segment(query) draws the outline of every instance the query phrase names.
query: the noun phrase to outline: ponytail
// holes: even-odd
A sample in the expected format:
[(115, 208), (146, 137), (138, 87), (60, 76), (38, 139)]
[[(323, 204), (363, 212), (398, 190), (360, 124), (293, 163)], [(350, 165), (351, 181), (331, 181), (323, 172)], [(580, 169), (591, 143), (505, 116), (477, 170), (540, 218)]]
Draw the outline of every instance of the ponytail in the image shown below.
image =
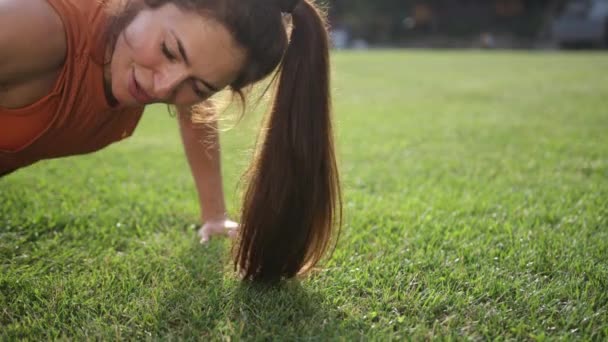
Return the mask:
[(335, 155), (330, 111), (329, 64), (328, 38), (324, 19), (320, 12), (307, 0), (302, 0), (293, 10), (291, 39), (280, 66), (275, 99), (262, 131), (265, 135), (260, 143), (254, 160), (247, 173), (248, 185), (244, 195), (240, 237), (236, 245), (235, 266), (240, 269), (244, 279), (259, 281), (275, 281), (308, 271), (320, 260), (331, 244), (333, 225), (340, 226), (342, 215), (341, 193)]

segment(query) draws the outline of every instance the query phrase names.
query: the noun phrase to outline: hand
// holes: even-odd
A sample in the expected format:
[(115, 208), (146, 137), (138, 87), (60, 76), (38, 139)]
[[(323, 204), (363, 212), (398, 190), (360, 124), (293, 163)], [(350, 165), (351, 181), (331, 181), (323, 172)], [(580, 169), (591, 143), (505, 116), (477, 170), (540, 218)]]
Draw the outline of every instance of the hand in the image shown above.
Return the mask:
[(226, 236), (233, 238), (237, 236), (238, 230), (238, 223), (228, 219), (223, 220), (214, 220), (206, 222), (198, 231), (198, 235), (200, 239), (200, 243), (203, 244), (207, 243), (213, 235)]

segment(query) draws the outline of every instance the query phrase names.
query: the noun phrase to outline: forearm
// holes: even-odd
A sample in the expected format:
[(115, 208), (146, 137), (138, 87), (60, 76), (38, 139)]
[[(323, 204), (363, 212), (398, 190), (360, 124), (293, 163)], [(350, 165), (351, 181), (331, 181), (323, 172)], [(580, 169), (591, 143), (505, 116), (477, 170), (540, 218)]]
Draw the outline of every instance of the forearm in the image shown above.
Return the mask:
[[(197, 191), (203, 221), (221, 220), (226, 217), (226, 213), (221, 172), (221, 163), (219, 135), (216, 121), (212, 121), (208, 123), (192, 123), (190, 119), (190, 113), (183, 109), (179, 109), (178, 121), (186, 156), (191, 170)], [(213, 107), (208, 107), (207, 110), (212, 111)]]

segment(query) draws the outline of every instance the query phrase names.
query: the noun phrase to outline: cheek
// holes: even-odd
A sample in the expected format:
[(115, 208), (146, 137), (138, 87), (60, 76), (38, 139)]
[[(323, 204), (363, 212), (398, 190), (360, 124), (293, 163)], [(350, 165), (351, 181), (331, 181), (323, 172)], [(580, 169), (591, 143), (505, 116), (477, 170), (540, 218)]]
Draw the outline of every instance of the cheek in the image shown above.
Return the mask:
[(142, 66), (149, 67), (159, 63), (160, 51), (160, 43), (156, 37), (156, 34), (147, 30), (145, 25), (132, 25), (125, 30), (123, 35), (123, 40), (129, 61)]
[(124, 39), (120, 36), (117, 41), (113, 54), (111, 62), (111, 71), (113, 90), (119, 92), (120, 92), (119, 85), (121, 85), (126, 77), (129, 65), (129, 50), (125, 43)]

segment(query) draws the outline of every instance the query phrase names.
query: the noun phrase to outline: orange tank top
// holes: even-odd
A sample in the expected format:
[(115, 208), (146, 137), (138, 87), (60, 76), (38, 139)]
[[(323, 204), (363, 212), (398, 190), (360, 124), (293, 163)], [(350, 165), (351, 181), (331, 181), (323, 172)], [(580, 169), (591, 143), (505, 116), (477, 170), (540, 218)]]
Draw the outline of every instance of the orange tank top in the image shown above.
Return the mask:
[(105, 45), (103, 35), (108, 17), (100, 0), (47, 0), (63, 21), (67, 44), (66, 60), (53, 89), (49, 94), (31, 105), (17, 109), (0, 109), (0, 176), (34, 163), (40, 160), (93, 152), (132, 134), (143, 112), (143, 108), (113, 108), (107, 101), (104, 90), (103, 70)]

